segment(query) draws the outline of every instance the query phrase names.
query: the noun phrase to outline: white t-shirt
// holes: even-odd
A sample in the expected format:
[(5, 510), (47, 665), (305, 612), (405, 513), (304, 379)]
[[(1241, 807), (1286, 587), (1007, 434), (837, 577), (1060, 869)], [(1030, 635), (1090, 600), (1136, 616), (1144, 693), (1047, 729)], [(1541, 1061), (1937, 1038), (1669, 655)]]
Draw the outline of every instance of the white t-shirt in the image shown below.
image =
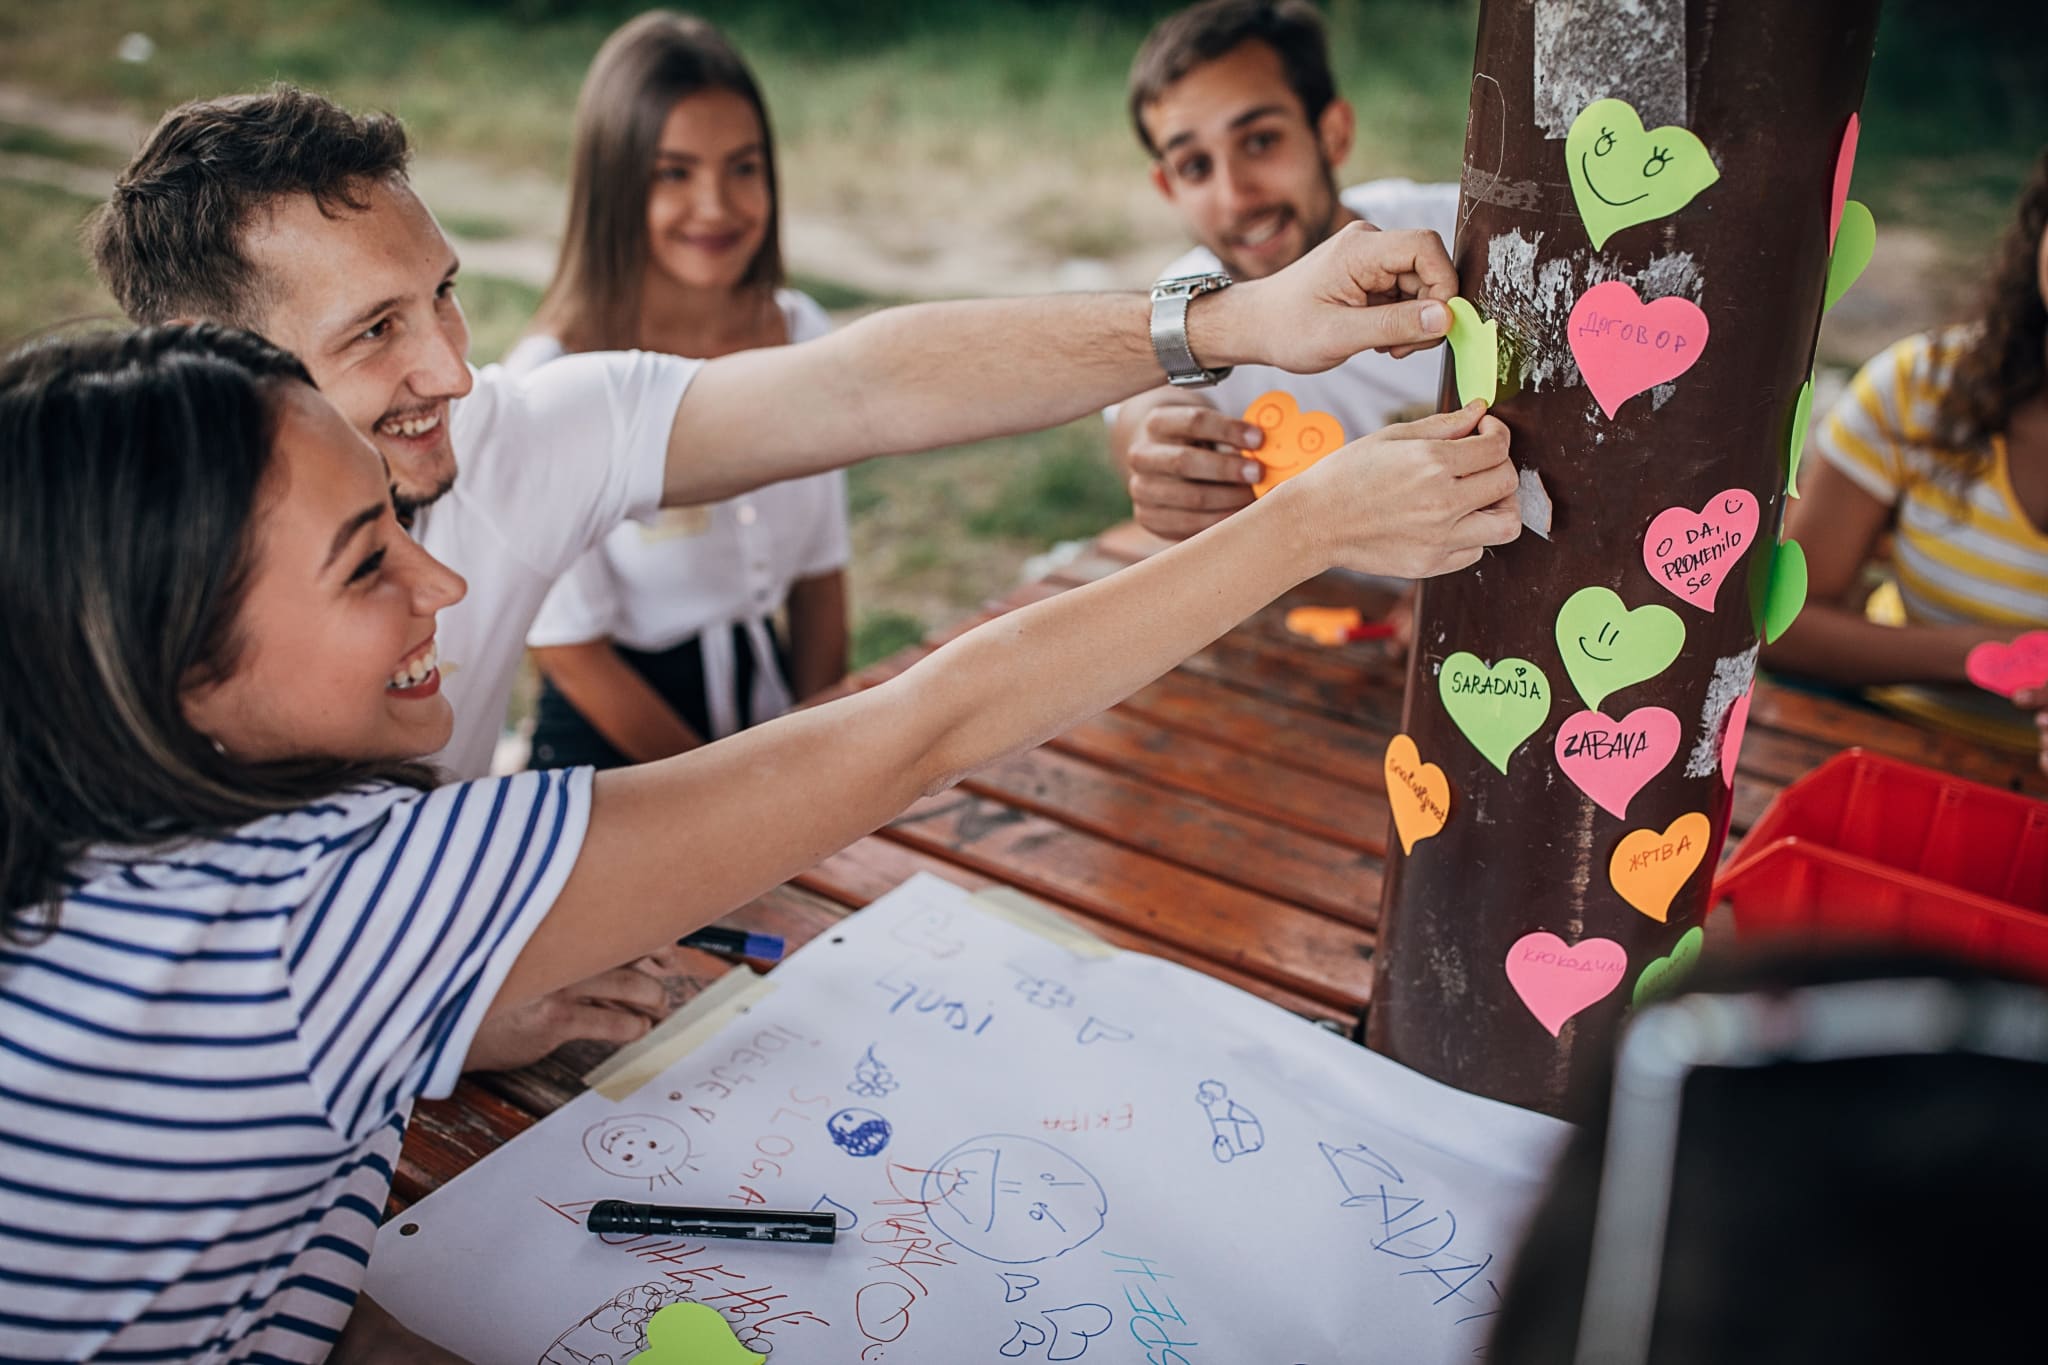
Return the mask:
[[(850, 557), (844, 472), (834, 471), (767, 486), (720, 503), (662, 511), (649, 525), (620, 525), (558, 582), (527, 635), (528, 646), (543, 647), (609, 639), (639, 651), (660, 652), (701, 636), (707, 703), (715, 739), (739, 728), (731, 625), (740, 625), (754, 655), (752, 715), (756, 722), (781, 714), (793, 704), (775, 658), (768, 624), (796, 581), (843, 569)], [(813, 299), (797, 290), (777, 294), (792, 345), (830, 332), (831, 320)], [(505, 359), (507, 370), (533, 369), (563, 355), (558, 339), (540, 334), (523, 340)]]
[(579, 769), (446, 786), (429, 793), (385, 786), (356, 789), (217, 838), (148, 849), (99, 849), (75, 863), (53, 933), (29, 944), (0, 940), (0, 1359), (325, 1360), (355, 1302), (382, 1214), (413, 1100), (451, 1093), (474, 1034), (515, 960), (553, 904), (578, 857), (590, 812), (591, 772)]
[[(1399, 360), (1369, 350), (1322, 374), (1300, 375), (1265, 365), (1241, 365), (1216, 386), (1190, 390), (1232, 416), (1242, 416), (1259, 396), (1277, 389), (1291, 394), (1302, 409), (1328, 412), (1337, 418), (1348, 440), (1358, 439), (1400, 417), (1436, 408), (1443, 360), (1441, 347)], [(1341, 202), (1360, 217), (1386, 230), (1423, 228), (1437, 232), (1448, 246), (1454, 238), (1458, 188), (1457, 184), (1422, 184), (1394, 177), (1358, 184), (1341, 192)], [(1161, 274), (1161, 279), (1223, 269), (1216, 256), (1199, 246), (1171, 263)], [(1106, 415), (1113, 421), (1114, 407)]]
[(451, 742), (432, 759), (457, 780), (488, 773), (530, 626), (552, 585), (576, 560), (624, 521), (652, 517), (661, 501), (669, 435), (679, 403), (702, 362), (646, 352), (607, 352), (574, 356), (523, 377), (494, 365), (475, 373), (475, 389), (452, 405), (451, 436), (459, 473), (452, 491), (419, 512), (414, 539), (468, 581), (466, 598), (440, 613), (436, 634), (444, 688), (455, 713)]

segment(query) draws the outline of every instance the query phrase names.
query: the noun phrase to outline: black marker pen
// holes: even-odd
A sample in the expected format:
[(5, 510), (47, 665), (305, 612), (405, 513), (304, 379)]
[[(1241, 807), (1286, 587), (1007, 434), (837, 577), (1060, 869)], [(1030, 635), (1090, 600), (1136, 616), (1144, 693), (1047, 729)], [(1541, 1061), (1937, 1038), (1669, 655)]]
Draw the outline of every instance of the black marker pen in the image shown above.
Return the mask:
[(828, 1211), (782, 1211), (762, 1209), (731, 1209), (650, 1205), (618, 1200), (600, 1200), (588, 1212), (586, 1226), (590, 1232), (718, 1238), (821, 1244), (833, 1243), (836, 1236), (836, 1215)]

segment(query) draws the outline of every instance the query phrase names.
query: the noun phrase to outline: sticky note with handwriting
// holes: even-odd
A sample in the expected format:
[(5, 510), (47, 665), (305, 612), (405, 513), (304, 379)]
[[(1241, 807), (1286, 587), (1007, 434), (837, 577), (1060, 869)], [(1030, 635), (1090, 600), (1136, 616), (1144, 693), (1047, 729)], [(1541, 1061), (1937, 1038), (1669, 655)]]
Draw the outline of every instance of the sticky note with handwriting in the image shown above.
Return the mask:
[(1703, 309), (1688, 299), (1668, 295), (1645, 303), (1630, 285), (1613, 279), (1588, 288), (1573, 305), (1566, 328), (1572, 355), (1602, 411), (1612, 420), (1625, 401), (1683, 375), (1698, 361), (1709, 340), (1709, 324)]
[(1717, 595), (1731, 568), (1749, 549), (1756, 537), (1760, 514), (1757, 499), (1745, 490), (1733, 487), (1715, 495), (1698, 512), (1683, 506), (1671, 507), (1653, 517), (1643, 542), (1643, 561), (1652, 578), (1683, 601), (1710, 613), (1715, 609)]

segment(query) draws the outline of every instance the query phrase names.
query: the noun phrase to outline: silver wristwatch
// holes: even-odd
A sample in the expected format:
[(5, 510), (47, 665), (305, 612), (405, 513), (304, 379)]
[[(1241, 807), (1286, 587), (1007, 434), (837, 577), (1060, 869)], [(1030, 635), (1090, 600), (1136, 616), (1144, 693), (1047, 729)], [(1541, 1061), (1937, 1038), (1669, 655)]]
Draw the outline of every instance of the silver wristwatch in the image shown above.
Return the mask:
[(1161, 280), (1153, 286), (1150, 297), (1152, 306), (1150, 332), (1153, 349), (1171, 384), (1185, 387), (1206, 386), (1219, 382), (1231, 372), (1231, 368), (1204, 369), (1192, 353), (1187, 334), (1186, 319), (1189, 303), (1194, 297), (1229, 286), (1233, 282), (1226, 273), (1212, 272)]

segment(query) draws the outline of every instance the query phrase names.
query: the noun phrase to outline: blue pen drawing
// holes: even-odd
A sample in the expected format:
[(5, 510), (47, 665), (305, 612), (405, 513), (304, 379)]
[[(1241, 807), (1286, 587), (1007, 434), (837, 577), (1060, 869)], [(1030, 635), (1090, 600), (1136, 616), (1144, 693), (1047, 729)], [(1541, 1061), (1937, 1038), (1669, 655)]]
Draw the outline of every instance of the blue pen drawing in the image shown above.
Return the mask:
[(1044, 1311), (1040, 1316), (1043, 1323), (1014, 1320), (1014, 1331), (998, 1352), (1006, 1358), (1018, 1359), (1037, 1346), (1046, 1346), (1045, 1360), (1064, 1363), (1080, 1359), (1086, 1352), (1090, 1341), (1110, 1330), (1115, 1320), (1113, 1313), (1102, 1304), (1089, 1302)]
[(872, 1110), (850, 1107), (835, 1112), (827, 1121), (828, 1132), (833, 1142), (853, 1157), (872, 1157), (886, 1149), (892, 1134), (891, 1125), (883, 1116)]
[(1074, 993), (1063, 983), (1052, 978), (1034, 976), (1025, 969), (1012, 964), (1005, 964), (1019, 976), (1014, 988), (1032, 1005), (1048, 1010), (1063, 1007), (1073, 1003), (1075, 999)]
[(933, 909), (914, 912), (904, 917), (891, 931), (892, 939), (922, 952), (933, 958), (943, 960), (957, 956), (967, 945), (951, 932), (952, 914), (946, 910)]
[(1134, 1036), (1131, 1030), (1109, 1023), (1091, 1015), (1077, 1032), (1077, 1042), (1083, 1046), (1101, 1041), (1114, 1042), (1130, 1041)]
[(1030, 1289), (1037, 1287), (1040, 1282), (1036, 1276), (1018, 1272), (1000, 1272), (1000, 1278), (1004, 1286), (1004, 1300), (1006, 1304), (1018, 1302), (1027, 1296)]
[(557, 1337), (538, 1358), (538, 1365), (621, 1365), (648, 1348), (646, 1325), (656, 1312), (672, 1303), (688, 1301), (686, 1295), (674, 1285), (654, 1282), (621, 1291)]
[(836, 1230), (840, 1232), (852, 1231), (859, 1223), (859, 1216), (851, 1209), (828, 1196), (822, 1194), (811, 1207), (811, 1212), (830, 1211), (834, 1216)]
[(684, 1170), (695, 1170), (690, 1136), (680, 1127), (666, 1118), (644, 1114), (613, 1115), (588, 1127), (581, 1140), (585, 1155), (598, 1169), (614, 1176), (645, 1181), (650, 1191), (664, 1184), (680, 1183), (678, 1173)]
[(1264, 1144), (1263, 1128), (1258, 1118), (1229, 1096), (1224, 1083), (1211, 1079), (1200, 1082), (1195, 1097), (1207, 1116), (1212, 1134), (1212, 1155), (1220, 1164), (1260, 1151)]
[(886, 1011), (892, 1015), (906, 1012), (931, 1017), (956, 1032), (980, 1036), (987, 1030), (993, 1019), (992, 1012), (980, 1010), (938, 988), (928, 988), (907, 977), (900, 967), (887, 973), (874, 984), (895, 998)]
[(921, 1198), (929, 1204), (933, 1226), (973, 1254), (1002, 1264), (1031, 1264), (1053, 1259), (1083, 1244), (1102, 1230), (1108, 1206), (1107, 1196), (1093, 1175), (1063, 1152), (1037, 1139), (1008, 1134), (991, 1134), (968, 1139), (945, 1154), (924, 1173)]
[(888, 1066), (875, 1055), (874, 1045), (870, 1044), (861, 1059), (856, 1063), (855, 1078), (845, 1088), (858, 1097), (869, 1099), (882, 1099), (900, 1088), (900, 1083)]
[(1417, 1194), (1396, 1165), (1362, 1143), (1340, 1148), (1326, 1142), (1317, 1144), (1347, 1195), (1339, 1207), (1362, 1209), (1381, 1224), (1370, 1243), (1374, 1251), (1407, 1265), (1398, 1275), (1423, 1281), (1434, 1307), (1450, 1304), (1459, 1314), (1454, 1326), (1489, 1318), (1498, 1312), (1499, 1295), (1495, 1280), (1488, 1275), (1495, 1254), (1454, 1249), (1459, 1227), (1454, 1213)]

